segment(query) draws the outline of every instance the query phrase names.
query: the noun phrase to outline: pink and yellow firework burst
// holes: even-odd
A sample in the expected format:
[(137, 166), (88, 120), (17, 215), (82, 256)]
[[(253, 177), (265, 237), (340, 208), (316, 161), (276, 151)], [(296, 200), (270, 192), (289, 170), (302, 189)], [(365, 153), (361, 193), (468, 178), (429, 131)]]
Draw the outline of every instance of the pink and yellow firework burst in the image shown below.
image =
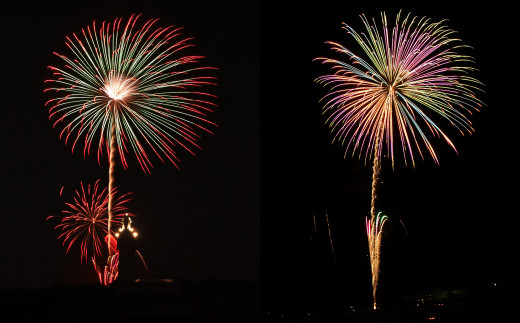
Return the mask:
[(456, 32), (444, 26), (444, 21), (433, 23), (428, 19), (406, 16), (401, 22), (401, 14), (397, 15), (395, 26), (389, 28), (386, 15), (383, 11), (381, 30), (373, 18), (370, 22), (363, 14), (361, 17), (367, 32), (359, 33), (345, 23), (343, 27), (361, 48), (359, 56), (345, 46), (335, 42), (328, 42), (332, 50), (349, 59), (317, 58), (321, 62), (329, 65), (334, 73), (317, 77), (317, 82), (331, 89), (323, 98), (324, 103), (323, 110), (327, 117), (326, 121), (334, 135), (334, 140), (346, 145), (345, 156), (350, 149), (353, 155), (357, 152), (361, 155), (365, 154), (365, 159), (378, 159), (382, 156), (384, 145), (394, 165), (394, 146), (400, 145), (405, 162), (409, 159), (415, 167), (415, 150), (424, 159), (423, 152), (424, 148), (437, 164), (438, 160), (428, 134), (443, 138), (452, 148), (456, 147), (434, 120), (434, 116), (446, 120), (463, 134), (474, 132), (468, 116), (483, 105), (474, 92), (481, 91), (482, 83), (468, 75), (475, 70), (472, 57), (458, 52), (468, 46), (460, 44), (460, 40), (452, 37)]
[[(86, 188), (81, 182), (81, 189), (75, 191), (75, 195), (72, 202), (65, 203), (67, 208), (60, 213), (62, 214), (55, 216), (50, 216), (46, 219), (56, 218), (60, 218), (60, 223), (54, 227), (62, 231), (58, 238), (63, 244), (67, 246), (67, 254), (73, 245), (79, 244), (81, 253), (81, 262), (86, 261), (89, 257), (94, 258), (102, 255), (102, 248), (107, 244), (107, 237), (113, 236), (112, 232), (108, 234), (108, 192), (107, 188), (100, 189), (98, 179), (93, 186), (87, 184)], [(112, 193), (116, 196), (113, 210), (114, 216), (112, 220), (116, 223), (120, 224), (124, 216), (128, 211), (126, 204), (130, 199), (130, 193), (125, 194), (117, 197), (117, 190), (114, 188)]]
[(433, 23), (427, 18), (418, 18), (408, 15), (402, 20), (399, 12), (394, 26), (389, 28), (386, 15), (383, 11), (381, 30), (373, 18), (370, 22), (364, 15), (360, 15), (367, 32), (359, 33), (345, 23), (344, 28), (360, 47), (363, 56), (359, 56), (346, 47), (336, 42), (327, 42), (341, 59), (319, 57), (318, 61), (330, 66), (333, 73), (320, 76), (315, 81), (331, 90), (322, 99), (326, 122), (334, 135), (334, 140), (345, 146), (345, 158), (349, 151), (373, 162), (371, 211), (367, 224), (371, 263), (374, 305), (376, 309), (376, 292), (379, 270), (380, 231), (386, 218), (375, 214), (377, 190), (381, 169), (381, 158), (386, 150), (394, 166), (394, 146), (399, 146), (406, 165), (409, 159), (414, 166), (417, 152), (424, 160), (424, 149), (438, 165), (438, 158), (429, 137), (433, 136), (442, 138), (456, 151), (454, 144), (434, 119), (444, 120), (462, 134), (474, 132), (469, 116), (483, 106), (483, 102), (477, 98), (476, 92), (482, 91), (482, 83), (469, 75), (476, 69), (471, 56), (461, 53), (467, 46), (460, 44), (460, 40), (453, 37), (456, 32), (444, 26), (444, 21)]

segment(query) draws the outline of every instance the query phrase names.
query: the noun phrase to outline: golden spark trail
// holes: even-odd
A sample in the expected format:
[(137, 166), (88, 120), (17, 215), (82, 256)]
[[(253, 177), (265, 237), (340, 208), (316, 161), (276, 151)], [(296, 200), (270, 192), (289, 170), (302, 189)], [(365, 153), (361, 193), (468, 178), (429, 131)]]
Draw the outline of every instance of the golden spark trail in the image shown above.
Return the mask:
[(371, 267), (372, 276), (373, 298), (373, 309), (376, 310), (377, 308), (376, 295), (379, 276), (381, 237), (383, 226), (387, 219), (388, 216), (382, 215), (380, 211), (377, 215), (369, 220), (367, 216), (366, 223), (367, 233), (369, 245), (369, 251)]
[(377, 194), (376, 192), (381, 170), (381, 161), (378, 152), (380, 148), (382, 133), (376, 137), (374, 148), (373, 174), (372, 183), (372, 189), (371, 204), (370, 219), (367, 223), (367, 233), (371, 268), (372, 278), (373, 300), (373, 308), (376, 309), (376, 294), (379, 276), (380, 256), (381, 241), (380, 234), (384, 221), (378, 229), (378, 218), (380, 213), (375, 214), (375, 203), (377, 198)]
[(381, 163), (379, 154), (377, 152), (381, 140), (380, 136), (376, 136), (376, 142), (374, 148), (373, 174), (372, 183), (371, 207), (370, 216), (371, 214), (371, 219), (374, 219), (376, 215), (375, 212), (375, 203), (377, 196), (376, 192), (377, 186), (378, 180), (379, 182), (379, 177), (381, 170)]

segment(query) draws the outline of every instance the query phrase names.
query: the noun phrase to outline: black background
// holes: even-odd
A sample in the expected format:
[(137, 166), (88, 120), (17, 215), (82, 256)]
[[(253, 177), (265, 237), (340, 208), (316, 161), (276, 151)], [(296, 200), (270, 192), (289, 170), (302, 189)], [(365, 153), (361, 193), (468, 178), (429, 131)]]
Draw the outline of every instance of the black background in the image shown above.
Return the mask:
[[(399, 11), (437, 21), (444, 20), (471, 49), (479, 71), (474, 75), (485, 84), (485, 92), (479, 96), (488, 105), (471, 118), (477, 133), (463, 137), (448, 125), (442, 125), (458, 149), (458, 155), (442, 140), (433, 141), (440, 163), (439, 167), (430, 159), (417, 159), (415, 168), (397, 162), (393, 170), (388, 159), (383, 162), (382, 184), (378, 189), (378, 208), (390, 217), (384, 231), (379, 292), (382, 306), (401, 301), (406, 295), (429, 292), (434, 289), (453, 289), (494, 283), (507, 285), (518, 280), (518, 271), (512, 264), (516, 236), (513, 232), (518, 223), (515, 201), (517, 175), (514, 158), (516, 135), (515, 75), (518, 71), (513, 52), (513, 39), (519, 33), (511, 8), (500, 3), (484, 6), (452, 1), (416, 2), (389, 1), (343, 2), (322, 1), (307, 5), (261, 7), (262, 36), (261, 57), (261, 215), (262, 285), (269, 293), (261, 299), (282, 311), (290, 307), (295, 309), (344, 308), (345, 303), (369, 308), (371, 301), (371, 280), (364, 218), (369, 215), (372, 173), (371, 164), (355, 158), (344, 158), (340, 145), (331, 145), (332, 138), (325, 126), (318, 102), (324, 92), (313, 80), (328, 70), (312, 59), (332, 55), (325, 41), (335, 41), (359, 50), (340, 25), (345, 21), (360, 33), (363, 29), (360, 13), (380, 21), (380, 11), (386, 11), (391, 25)], [(335, 256), (331, 252), (325, 215), (329, 217)], [(318, 234), (313, 233), (313, 214), (318, 221)]]
[[(399, 9), (437, 21), (444, 19), (473, 50), (479, 72), (475, 74), (486, 86), (481, 97), (488, 105), (472, 117), (476, 134), (464, 137), (446, 128), (457, 148), (458, 154), (441, 141), (434, 142), (441, 166), (429, 159), (417, 160), (415, 169), (398, 162), (393, 170), (387, 160), (383, 164), (380, 206), (390, 218), (385, 227), (379, 292), (383, 303), (407, 294), (439, 288), (455, 288), (490, 282), (509, 283), (519, 278), (514, 262), (518, 222), (516, 206), (516, 76), (518, 72), (514, 47), (518, 31), (512, 8), (497, 1), (485, 6), (449, 1), (423, 2), (313, 2), (185, 1), (157, 2), (90, 2), (42, 4), (3, 2), (0, 8), (2, 71), (1, 83), (3, 192), (0, 254), (2, 258), (0, 281), (1, 288), (37, 288), (61, 284), (70, 285), (96, 283), (90, 264), (80, 264), (77, 249), (66, 255), (47, 216), (61, 211), (65, 201), (58, 194), (63, 185), (67, 190), (108, 177), (106, 160), (99, 165), (95, 157), (71, 154), (49, 122), (43, 91), (48, 66), (56, 61), (52, 51), (65, 51), (64, 37), (96, 21), (143, 13), (143, 19), (159, 17), (161, 24), (183, 26), (186, 35), (195, 37), (198, 52), (207, 57), (205, 64), (219, 68), (218, 105), (213, 118), (219, 126), (213, 136), (204, 136), (197, 157), (183, 156), (180, 169), (157, 163), (151, 175), (143, 174), (134, 159), (128, 170), (117, 169), (117, 184), (121, 190), (135, 193), (131, 208), (138, 215), (135, 224), (140, 233), (140, 243), (152, 277), (204, 280), (210, 277), (259, 283), (263, 309), (309, 308), (347, 303), (368, 305), (371, 301), (370, 272), (364, 222), (370, 207), (371, 166), (355, 158), (343, 158), (342, 147), (330, 144), (332, 138), (323, 124), (318, 100), (324, 91), (312, 82), (325, 69), (312, 59), (330, 54), (324, 42), (331, 39), (347, 45), (352, 42), (341, 28), (342, 21), (361, 31), (360, 13), (379, 20), (380, 10), (394, 18)], [(324, 217), (328, 212), (335, 251), (335, 260), (330, 252)], [(313, 234), (313, 215), (317, 218), (318, 234)]]
[[(202, 148), (195, 156), (181, 152), (179, 170), (171, 164), (162, 164), (156, 157), (151, 175), (143, 173), (136, 159), (129, 157), (129, 169), (124, 170), (119, 162), (116, 166), (116, 184), (121, 192), (133, 192), (133, 200), (129, 205), (131, 211), (137, 215), (134, 225), (139, 232), (140, 250), (150, 270), (149, 278), (170, 278), (200, 281), (210, 278), (239, 280), (258, 284), (259, 274), (259, 3), (196, 1), (109, 2), (105, 1), (30, 3), (2, 2), (2, 98), (4, 110), (2, 136), (3, 149), (2, 168), (5, 172), (1, 237), (2, 270), (0, 285), (6, 288), (36, 288), (62, 284), (94, 284), (97, 279), (91, 264), (80, 264), (79, 249), (71, 249), (68, 255), (57, 239), (59, 231), (54, 229), (55, 221), (46, 221), (47, 216), (60, 213), (72, 199), (74, 190), (99, 179), (104, 187), (108, 182), (108, 160), (104, 158), (99, 166), (95, 152), (84, 159), (82, 149), (74, 152), (59, 139), (60, 129), (53, 129), (44, 103), (50, 98), (44, 94), (44, 80), (50, 77), (49, 65), (62, 64), (53, 52), (68, 53), (64, 37), (80, 32), (95, 19), (98, 26), (105, 21), (140, 13), (142, 22), (159, 17), (158, 26), (181, 26), (185, 37), (194, 37), (195, 53), (206, 57), (200, 64), (217, 68), (218, 86), (208, 90), (217, 95), (217, 107), (209, 119), (218, 124), (213, 135), (203, 134), (199, 144)], [(58, 193), (65, 186), (61, 199)]]

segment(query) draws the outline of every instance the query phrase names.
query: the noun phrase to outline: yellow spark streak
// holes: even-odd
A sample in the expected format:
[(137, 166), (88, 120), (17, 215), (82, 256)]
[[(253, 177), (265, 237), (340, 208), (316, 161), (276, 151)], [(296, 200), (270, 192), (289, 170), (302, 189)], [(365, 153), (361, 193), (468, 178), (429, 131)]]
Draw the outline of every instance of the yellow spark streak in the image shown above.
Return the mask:
[(388, 218), (384, 215), (378, 213), (377, 215), (369, 220), (367, 218), (367, 233), (369, 245), (369, 251), (371, 266), (372, 277), (373, 297), (374, 302), (373, 306), (374, 310), (377, 309), (376, 302), (376, 297), (377, 287), (379, 276), (380, 257), (381, 239), (381, 235), (384, 224)]

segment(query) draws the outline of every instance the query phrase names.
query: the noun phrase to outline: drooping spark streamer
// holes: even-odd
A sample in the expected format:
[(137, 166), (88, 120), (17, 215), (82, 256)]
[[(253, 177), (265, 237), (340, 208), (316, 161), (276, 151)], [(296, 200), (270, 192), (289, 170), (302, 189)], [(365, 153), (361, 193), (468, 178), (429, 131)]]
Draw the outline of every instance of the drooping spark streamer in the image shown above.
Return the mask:
[[(75, 195), (72, 202), (65, 203), (66, 209), (62, 211), (60, 215), (47, 216), (47, 220), (54, 218), (59, 218), (60, 222), (55, 227), (63, 232), (58, 236), (58, 240), (62, 240), (63, 245), (67, 247), (66, 252), (68, 253), (72, 246), (78, 243), (80, 247), (81, 262), (86, 261), (89, 256), (93, 259), (102, 256), (102, 249), (107, 237), (112, 237), (112, 232), (108, 230), (108, 193), (107, 188), (101, 189), (99, 184), (101, 180), (97, 180), (94, 184), (85, 186), (81, 182), (81, 188), (75, 191)], [(126, 205), (130, 198), (131, 193), (118, 196), (117, 188), (113, 188), (112, 194), (115, 198), (113, 208), (113, 221), (116, 223), (121, 223), (123, 217), (128, 210)]]
[(361, 48), (366, 58), (362, 58), (339, 43), (327, 42), (338, 55), (347, 55), (348, 61), (322, 57), (315, 59), (329, 65), (334, 73), (317, 77), (316, 82), (332, 90), (322, 98), (326, 122), (334, 136), (333, 142), (338, 141), (345, 146), (345, 158), (351, 149), (353, 155), (365, 156), (365, 163), (371, 159), (373, 164), (371, 211), (371, 222), (376, 221), (375, 207), (377, 186), (380, 176), (382, 155), (385, 147), (394, 167), (394, 147), (400, 146), (405, 164), (410, 160), (414, 167), (417, 152), (423, 160), (424, 149), (438, 165), (438, 159), (427, 134), (442, 138), (457, 152), (452, 142), (431, 117), (435, 116), (455, 127), (461, 134), (474, 132), (468, 116), (484, 105), (476, 96), (476, 92), (481, 91), (482, 83), (468, 75), (475, 70), (472, 57), (457, 52), (469, 46), (458, 44), (460, 40), (452, 37), (456, 32), (446, 27), (443, 20), (434, 24), (427, 18), (405, 17), (402, 21), (400, 12), (392, 29), (388, 27), (386, 13), (382, 12), (382, 32), (373, 18), (371, 23), (364, 15), (360, 15), (367, 33), (359, 33), (345, 23), (343, 27)]
[(140, 250), (136, 250), (136, 253), (140, 258), (147, 272), (149, 272), (148, 266), (147, 265), (145, 261), (143, 256), (142, 255), (139, 251)]
[(401, 219), (399, 220), (405, 231), (406, 235), (408, 235), (408, 232), (405, 226), (403, 221)]
[(374, 301), (373, 306), (374, 310), (377, 308), (376, 303), (376, 293), (379, 276), (380, 266), (379, 267), (380, 259), (381, 236), (384, 224), (388, 218), (380, 212), (373, 218), (366, 218), (366, 228), (368, 240), (369, 248), (370, 261), (371, 265), (372, 279), (373, 299)]
[(336, 257), (334, 247), (333, 245), (331, 232), (329, 220), (327, 210), (325, 214), (327, 226), (328, 231), (329, 241), (330, 245), (334, 260), (336, 260)]
[[(192, 38), (183, 38), (179, 28), (155, 26), (158, 19), (152, 19), (140, 24), (139, 15), (132, 15), (125, 23), (121, 17), (111, 22), (102, 22), (100, 26), (95, 22), (70, 37), (66, 37), (66, 45), (71, 52), (69, 56), (54, 53), (62, 62), (61, 67), (49, 66), (53, 77), (45, 81), (47, 87), (44, 92), (50, 92), (54, 96), (45, 103), (49, 108), (50, 119), (54, 120), (53, 127), (61, 126), (60, 138), (64, 137), (66, 143), (72, 139), (72, 152), (77, 144), (83, 145), (83, 155), (90, 154), (91, 145), (97, 146), (98, 163), (105, 150), (109, 160), (109, 193), (114, 186), (115, 159), (119, 157), (124, 169), (128, 167), (126, 155), (132, 150), (143, 171), (149, 173), (152, 166), (150, 153), (157, 156), (162, 162), (169, 161), (178, 167), (179, 151), (184, 150), (194, 155), (193, 148), (200, 148), (197, 143), (201, 132), (212, 132), (207, 128), (216, 124), (207, 119), (207, 115), (213, 111), (215, 96), (202, 90), (209, 85), (215, 85), (215, 77), (204, 75), (215, 68), (198, 66), (199, 61), (204, 57), (188, 54)], [(108, 229), (110, 232), (113, 213), (113, 199), (110, 195), (108, 205)]]

